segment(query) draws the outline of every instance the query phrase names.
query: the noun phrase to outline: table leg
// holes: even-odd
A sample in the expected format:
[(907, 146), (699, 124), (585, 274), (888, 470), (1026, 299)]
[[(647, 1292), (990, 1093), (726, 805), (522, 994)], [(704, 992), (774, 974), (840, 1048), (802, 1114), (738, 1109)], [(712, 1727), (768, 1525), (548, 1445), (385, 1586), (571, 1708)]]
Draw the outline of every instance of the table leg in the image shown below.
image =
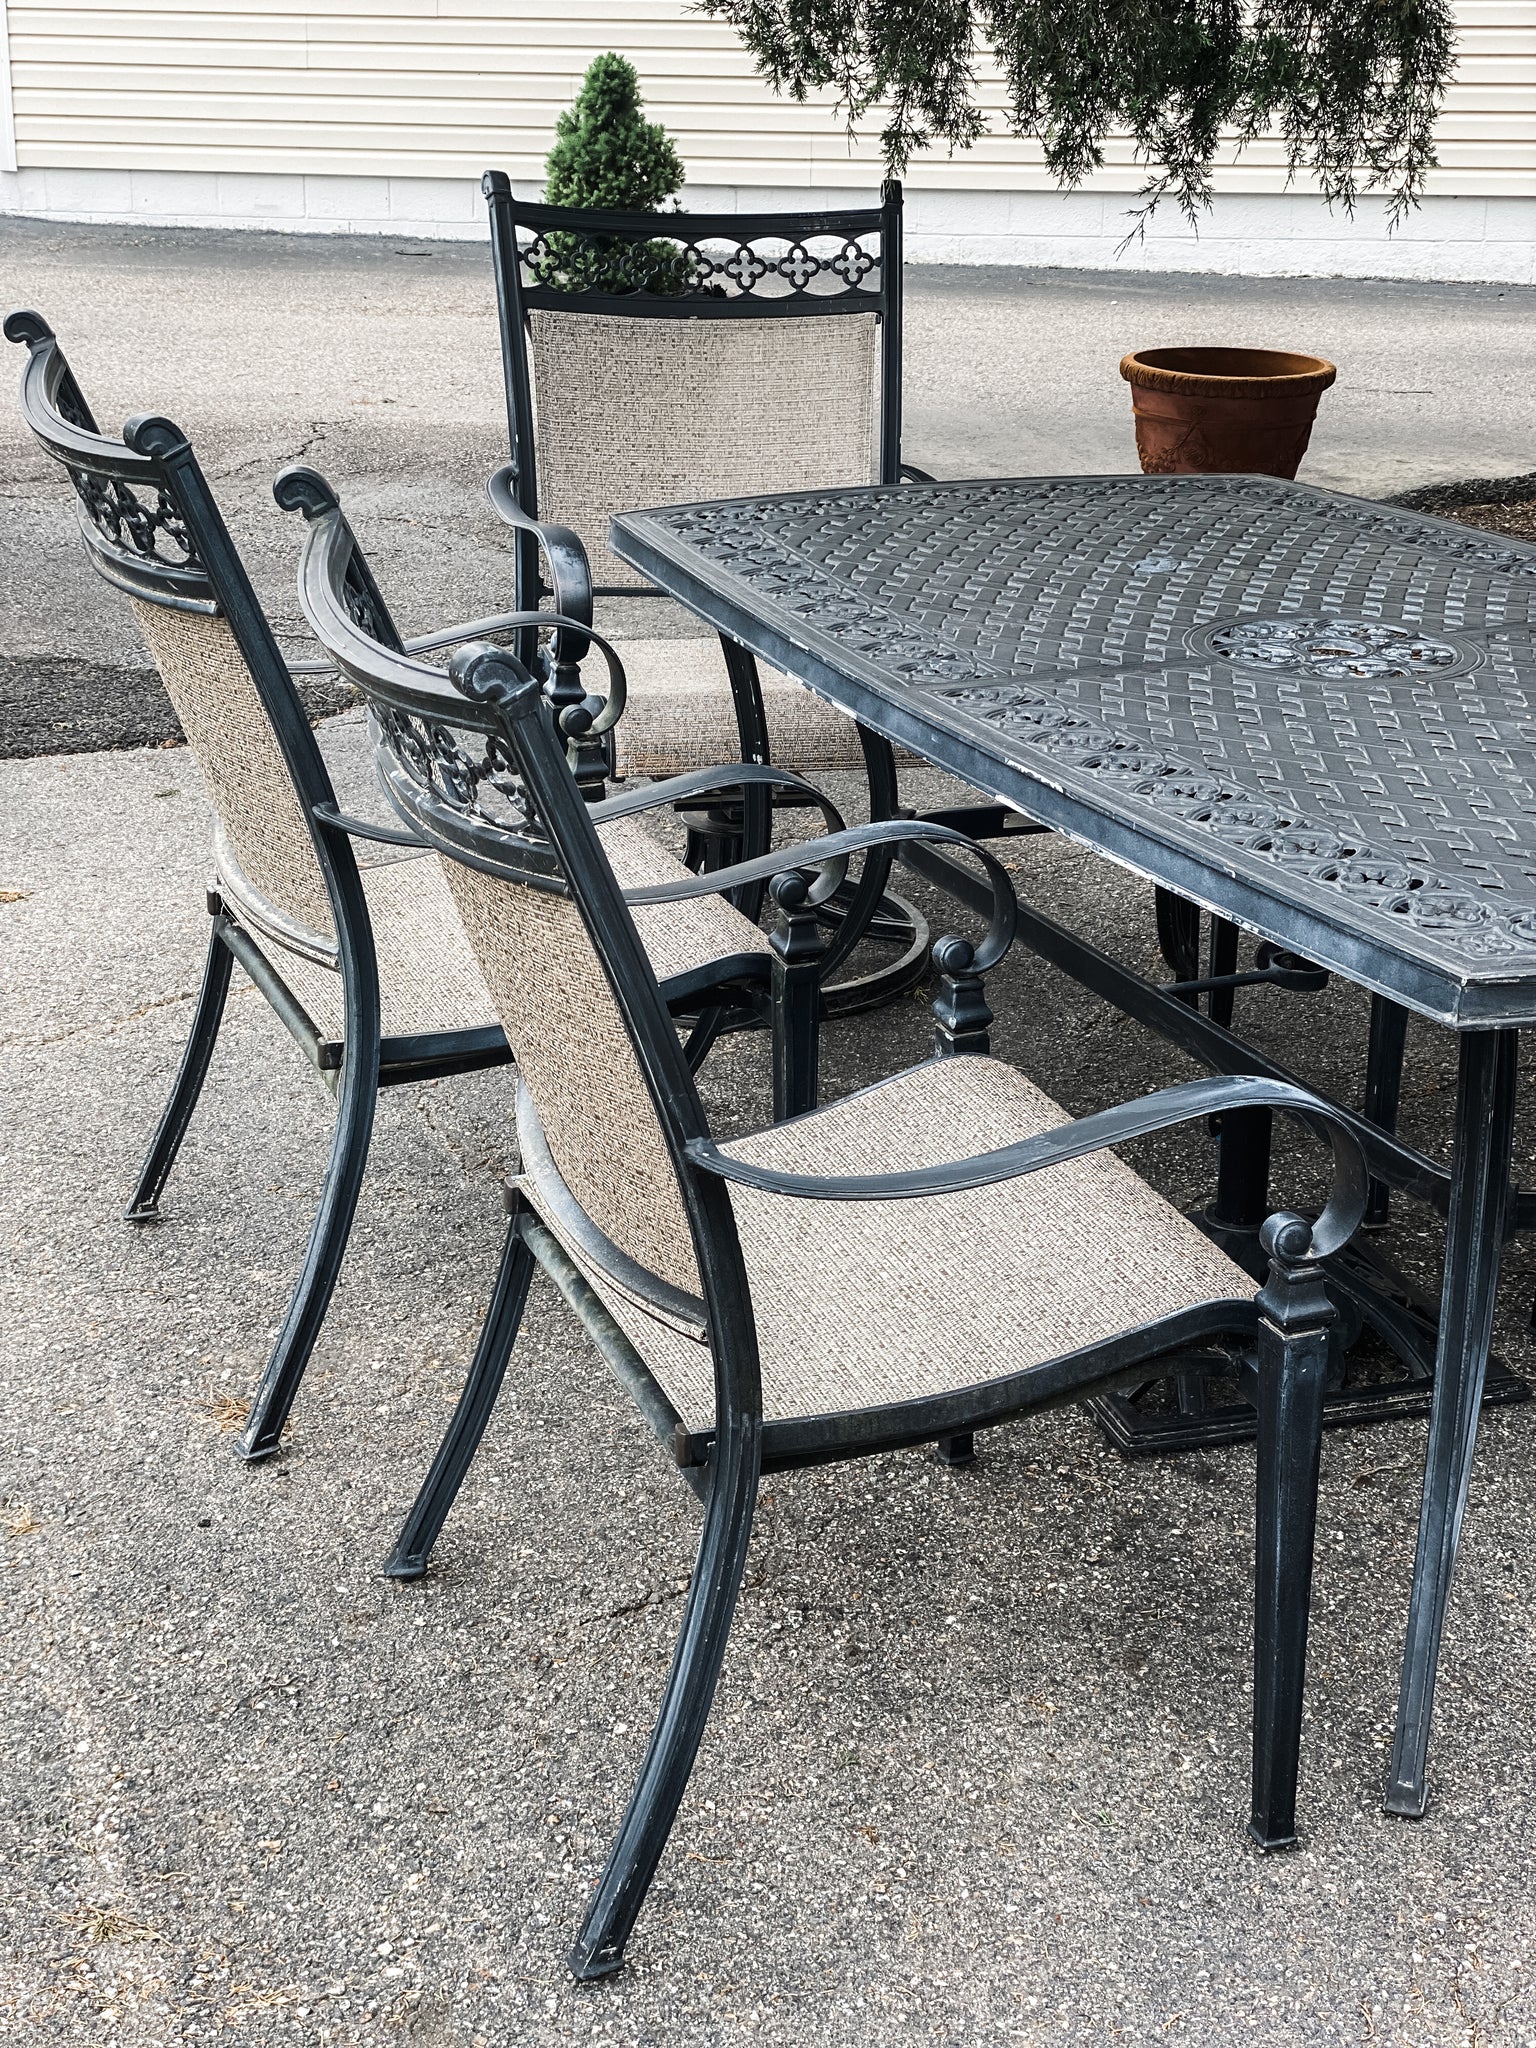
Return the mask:
[(1397, 1723), (1386, 1796), (1389, 1813), (1418, 1819), (1426, 1806), (1426, 1761), (1437, 1664), (1450, 1583), (1469, 1486), (1482, 1391), (1488, 1361), (1500, 1258), (1507, 1224), (1518, 1035), (1506, 1032), (1465, 1034), (1461, 1039), (1451, 1188), (1437, 1354), (1424, 1485)]

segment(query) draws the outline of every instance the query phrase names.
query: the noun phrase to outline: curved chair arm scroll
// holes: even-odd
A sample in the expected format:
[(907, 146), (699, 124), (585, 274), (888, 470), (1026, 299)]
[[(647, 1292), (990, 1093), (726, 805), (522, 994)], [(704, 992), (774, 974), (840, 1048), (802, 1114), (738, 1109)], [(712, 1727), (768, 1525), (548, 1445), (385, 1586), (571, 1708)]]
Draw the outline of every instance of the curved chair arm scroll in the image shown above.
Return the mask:
[[(513, 529), (535, 535), (548, 568), (556, 610), (577, 622), (580, 627), (589, 628), (593, 617), (593, 589), (590, 568), (582, 542), (571, 529), (534, 519), (522, 507), (516, 496), (516, 469), (508, 463), (494, 472), (487, 485), (490, 500), (499, 517)], [(563, 650), (560, 659), (579, 661), (584, 649), (573, 642), (569, 650)]]
[(580, 621), (563, 614), (519, 610), (472, 621), (404, 640), (405, 651), (412, 654), (437, 650), (470, 640), (531, 625), (554, 626), (566, 625), (595, 640), (601, 637)]
[[(957, 846), (984, 864), (993, 891), (993, 909), (987, 936), (967, 959), (967, 971), (984, 976), (1002, 960), (1014, 940), (1018, 905), (1006, 868), (981, 845), (956, 831), (918, 819), (896, 819), (848, 828), (740, 863), (673, 882), (624, 892), (627, 904), (674, 901), (717, 892), (818, 864), (822, 872), (807, 894), (806, 903), (813, 908), (828, 900), (845, 877), (848, 859), (858, 850), (913, 841), (937, 841)], [(741, 777), (741, 766), (729, 770), (732, 777)], [(935, 951), (949, 942), (940, 938)]]
[(938, 480), (925, 470), (904, 461), (900, 466), (900, 479), (901, 483), (935, 484)]
[(819, 807), (830, 833), (844, 830), (843, 816), (825, 795), (798, 773), (767, 764), (735, 763), (689, 771), (626, 790), (590, 807), (594, 822), (600, 823), (682, 803), (718, 792), (730, 792), (750, 783), (796, 793)]
[(411, 655), (455, 646), (490, 633), (526, 628), (552, 631), (556, 634), (555, 662), (564, 658), (564, 650), (580, 644), (580, 653), (572, 658), (580, 661), (594, 645), (602, 655), (608, 674), (608, 696), (604, 699), (589, 694), (585, 708), (592, 722), (586, 729), (597, 736), (608, 731), (622, 714), (627, 700), (627, 680), (621, 659), (612, 643), (586, 621), (561, 611), (549, 612), (535, 610), (511, 612), (404, 641), (404, 651)]
[(1304, 1089), (1258, 1077), (1214, 1076), (1158, 1091), (1035, 1137), (960, 1160), (888, 1174), (843, 1177), (790, 1173), (736, 1159), (710, 1140), (694, 1139), (684, 1149), (694, 1165), (729, 1182), (793, 1198), (828, 1200), (888, 1200), (962, 1192), (1011, 1180), (1224, 1110), (1258, 1107), (1276, 1108), (1325, 1125), (1333, 1153), (1334, 1174), (1327, 1204), (1315, 1224), (1281, 1212), (1265, 1225), (1267, 1248), (1291, 1260), (1327, 1258), (1347, 1244), (1363, 1217), (1369, 1181), (1364, 1156), (1353, 1130), (1333, 1106)]

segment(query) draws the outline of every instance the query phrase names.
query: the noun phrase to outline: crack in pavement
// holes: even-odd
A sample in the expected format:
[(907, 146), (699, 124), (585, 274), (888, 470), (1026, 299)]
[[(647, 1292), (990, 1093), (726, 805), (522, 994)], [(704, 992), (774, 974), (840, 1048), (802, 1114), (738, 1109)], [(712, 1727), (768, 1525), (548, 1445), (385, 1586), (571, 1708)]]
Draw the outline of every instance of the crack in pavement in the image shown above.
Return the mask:
[[(44, 1037), (0, 1036), (0, 1047), (10, 1050), (32, 1050), (45, 1049), (94, 1033), (109, 1036), (155, 1012), (194, 1000), (199, 988), (193, 987), (150, 1000), (124, 1016), (107, 1020), (92, 1020)], [(256, 993), (255, 989), (234, 987), (229, 992), (229, 1001), (247, 999)]]

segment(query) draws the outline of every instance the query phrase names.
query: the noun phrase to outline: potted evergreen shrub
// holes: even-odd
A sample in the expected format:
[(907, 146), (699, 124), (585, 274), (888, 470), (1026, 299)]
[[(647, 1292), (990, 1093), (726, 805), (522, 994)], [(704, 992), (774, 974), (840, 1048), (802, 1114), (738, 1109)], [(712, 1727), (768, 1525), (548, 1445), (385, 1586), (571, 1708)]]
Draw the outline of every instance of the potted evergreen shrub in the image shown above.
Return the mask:
[[(555, 141), (546, 160), (546, 202), (562, 207), (619, 212), (680, 212), (675, 196), (686, 179), (676, 146), (661, 125), (645, 118), (637, 71), (624, 57), (612, 52), (597, 56), (589, 66), (574, 104), (558, 116)], [(669, 240), (637, 242), (555, 231), (546, 236), (550, 257), (540, 268), (546, 282), (565, 290), (610, 293), (678, 291), (690, 281), (692, 266), (687, 252)]]

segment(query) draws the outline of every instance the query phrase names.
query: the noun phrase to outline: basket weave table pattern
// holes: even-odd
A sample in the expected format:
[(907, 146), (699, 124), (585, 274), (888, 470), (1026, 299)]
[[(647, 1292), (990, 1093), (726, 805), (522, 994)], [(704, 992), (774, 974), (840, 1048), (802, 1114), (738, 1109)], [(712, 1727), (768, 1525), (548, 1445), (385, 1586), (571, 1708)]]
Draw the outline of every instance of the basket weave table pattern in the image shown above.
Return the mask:
[(1009, 480), (801, 494), (626, 515), (615, 523), (616, 545), (695, 609), (874, 725), (1048, 823), (1060, 825), (1158, 880), (1440, 1020), (1465, 1026), (1536, 1021), (1536, 547), (1300, 485), (1250, 476)]

